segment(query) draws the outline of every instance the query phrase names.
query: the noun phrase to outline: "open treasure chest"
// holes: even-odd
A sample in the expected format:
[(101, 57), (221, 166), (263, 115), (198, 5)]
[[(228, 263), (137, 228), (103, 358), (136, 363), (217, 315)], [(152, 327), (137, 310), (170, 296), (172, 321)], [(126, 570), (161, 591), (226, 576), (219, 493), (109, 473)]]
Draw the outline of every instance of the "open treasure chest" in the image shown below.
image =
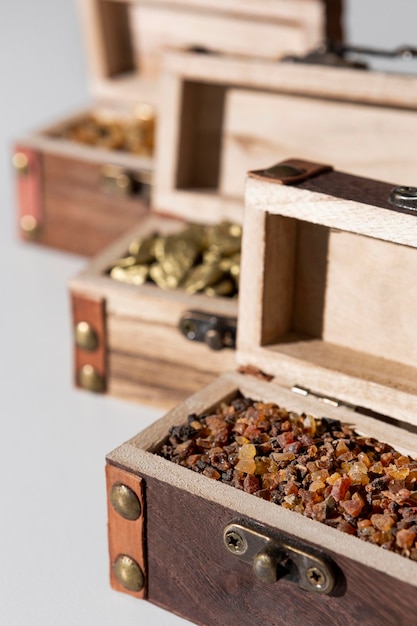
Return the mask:
[(169, 412), (163, 418), (108, 455), (107, 462), (110, 568), (113, 588), (147, 600), (201, 625), (245, 624), (294, 624), (391, 625), (414, 623), (416, 610), (417, 538), (416, 336), (413, 319), (416, 295), (412, 287), (417, 266), (417, 241), (415, 223), (416, 189), (353, 176), (319, 164), (292, 159), (270, 168), (251, 173), (247, 181), (239, 307), (239, 324), (236, 357), (239, 370), (227, 372)]

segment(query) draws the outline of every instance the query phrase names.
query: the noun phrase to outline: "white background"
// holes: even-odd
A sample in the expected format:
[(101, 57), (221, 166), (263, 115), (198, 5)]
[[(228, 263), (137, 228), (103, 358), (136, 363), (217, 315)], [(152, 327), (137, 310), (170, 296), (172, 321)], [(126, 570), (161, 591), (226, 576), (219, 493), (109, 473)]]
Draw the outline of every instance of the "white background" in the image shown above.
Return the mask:
[[(84, 259), (18, 242), (16, 235), (10, 154), (12, 140), (41, 125), (85, 105), (88, 101), (87, 73), (75, 0), (0, 0), (0, 625), (5, 626), (55, 626), (176, 625), (188, 623), (151, 605), (114, 592), (109, 588), (108, 577), (104, 467), (105, 454), (146, 426), (163, 412), (73, 390), (72, 385), (72, 353), (67, 280), (83, 267)], [(417, 5), (410, 0), (350, 0), (348, 17), (349, 39), (361, 44), (393, 46), (404, 43), (415, 44)]]

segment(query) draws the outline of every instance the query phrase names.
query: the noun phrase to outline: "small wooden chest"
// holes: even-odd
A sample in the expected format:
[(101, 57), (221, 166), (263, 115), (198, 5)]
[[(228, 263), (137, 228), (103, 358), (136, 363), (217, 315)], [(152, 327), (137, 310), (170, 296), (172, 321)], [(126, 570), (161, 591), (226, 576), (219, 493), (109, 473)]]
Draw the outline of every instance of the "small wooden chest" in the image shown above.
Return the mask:
[[(208, 626), (230, 624), (307, 624), (314, 626), (326, 622), (341, 626), (396, 626), (414, 623), (417, 606), (415, 595), (417, 567), (416, 562), (180, 466), (155, 454), (166, 440), (170, 427), (186, 423), (188, 415), (212, 414), (214, 408), (235, 398), (238, 392), (262, 402), (275, 402), (289, 410), (352, 424), (361, 435), (388, 442), (404, 454), (417, 455), (416, 418), (416, 339), (412, 313), (416, 303), (412, 286), (417, 265), (417, 243), (414, 213), (417, 191), (346, 174), (303, 161), (290, 161), (252, 175), (247, 182), (237, 360), (240, 365), (263, 369), (274, 377), (269, 383), (250, 374), (228, 372), (107, 457), (110, 566), (112, 588), (146, 599), (194, 622)], [(274, 584), (261, 581), (250, 563), (266, 548), (286, 554), (299, 576), (287, 576)], [(243, 533), (248, 543), (239, 559), (223, 542), (230, 529)], [(293, 385), (304, 386), (304, 397), (291, 392)], [(325, 586), (333, 576), (333, 590)]]
[[(70, 282), (73, 316), (75, 384), (83, 388), (101, 392), (105, 391), (121, 398), (170, 408), (210, 381), (221, 372), (233, 366), (237, 311), (237, 298), (209, 297), (203, 293), (189, 294), (179, 289), (165, 291), (153, 284), (134, 285), (117, 282), (108, 275), (108, 271), (116, 260), (125, 255), (131, 242), (136, 239), (144, 240), (155, 234), (164, 236), (183, 231), (185, 226), (184, 220), (159, 214), (152, 210), (150, 215), (97, 256), (82, 273)], [(237, 206), (236, 212), (219, 209), (209, 215), (196, 214), (193, 221), (215, 224), (229, 218), (238, 226), (242, 219), (242, 206)], [(88, 324), (96, 338), (92, 350), (84, 339), (77, 340), (77, 329)]]
[[(206, 211), (220, 203), (235, 203), (243, 198), (243, 170), (266, 167), (270, 163), (301, 151), (305, 158), (316, 160), (329, 159), (335, 166), (358, 175), (390, 180), (402, 180), (406, 185), (415, 183), (417, 126), (417, 76), (345, 67), (286, 61), (276, 62), (263, 59), (245, 59), (229, 56), (207, 55), (202, 63), (200, 54), (173, 52), (165, 55), (161, 86), (168, 96), (160, 109), (159, 142), (165, 137), (171, 138), (156, 155), (155, 205), (175, 211), (176, 205)], [(333, 54), (333, 63), (339, 58)], [(330, 55), (321, 55), (322, 60)]]
[[(94, 104), (92, 109), (63, 120), (16, 143), (13, 160), (17, 173), (16, 179), (20, 234), (25, 239), (84, 255), (95, 255), (147, 213), (154, 168), (152, 130), (159, 100), (158, 81), (161, 50), (167, 46), (209, 48), (223, 54), (258, 55), (264, 58), (277, 58), (289, 52), (303, 53), (320, 41), (326, 28), (325, 7), (321, 0), (250, 0), (242, 3), (238, 0), (216, 1), (196, 0), (80, 0), (79, 4), (85, 35)], [(340, 7), (329, 21), (336, 33), (339, 29)]]

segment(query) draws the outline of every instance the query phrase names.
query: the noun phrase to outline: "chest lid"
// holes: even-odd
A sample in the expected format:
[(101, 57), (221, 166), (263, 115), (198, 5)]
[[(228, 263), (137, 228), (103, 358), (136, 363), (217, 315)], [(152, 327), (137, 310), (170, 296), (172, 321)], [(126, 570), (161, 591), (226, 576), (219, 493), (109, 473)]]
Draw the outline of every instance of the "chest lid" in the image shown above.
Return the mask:
[(417, 335), (414, 318), (417, 302), (417, 292), (414, 286), (417, 273), (417, 221), (413, 212), (417, 191), (412, 188), (399, 188), (393, 193), (394, 185), (337, 172), (330, 167), (297, 160), (290, 160), (269, 169), (250, 173), (247, 181), (239, 307), (238, 364), (254, 366), (276, 377), (278, 382), (288, 386), (300, 385), (326, 397), (330, 397), (417, 425)]
[[(79, 9), (82, 22), (91, 78), (91, 89), (95, 97), (135, 102), (139, 100), (157, 105), (158, 97), (157, 80), (159, 72), (161, 50), (168, 47), (187, 49), (195, 47), (206, 48), (218, 53), (277, 58), (289, 53), (302, 54), (320, 43), (326, 29), (326, 6), (321, 0), (247, 0), (243, 3), (239, 0), (124, 0), (79, 0)], [(330, 16), (327, 20), (330, 35), (340, 35), (340, 21), (341, 9), (337, 1), (337, 10), (327, 11)]]

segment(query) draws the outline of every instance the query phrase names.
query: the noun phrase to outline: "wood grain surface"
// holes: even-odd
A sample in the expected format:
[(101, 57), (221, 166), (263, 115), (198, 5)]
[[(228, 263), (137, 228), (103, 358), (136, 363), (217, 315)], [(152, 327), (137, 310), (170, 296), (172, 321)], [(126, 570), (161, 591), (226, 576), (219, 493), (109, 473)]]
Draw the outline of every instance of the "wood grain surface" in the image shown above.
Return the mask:
[(148, 203), (143, 201), (139, 196), (124, 198), (110, 195), (100, 189), (100, 181), (101, 165), (53, 154), (45, 153), (43, 157), (43, 185), (44, 217), (41, 233), (38, 239), (40, 243), (82, 255), (91, 256), (97, 253), (146, 215), (149, 210)]
[(247, 188), (239, 317), (238, 360), (241, 364), (249, 363), (292, 384), (301, 384), (323, 394), (336, 397), (416, 424), (415, 409), (417, 360), (413, 318), (410, 313), (416, 306), (414, 290), (410, 289), (417, 267), (415, 217), (391, 209), (387, 199), (393, 185), (329, 171), (293, 187), (249, 178)]
[(81, 295), (87, 301), (105, 301), (106, 351), (108, 367), (107, 388), (110, 394), (130, 400), (170, 408), (209, 382), (221, 372), (235, 368), (235, 351), (228, 348), (218, 351), (212, 350), (204, 343), (191, 341), (184, 337), (178, 327), (182, 315), (189, 310), (203, 311), (209, 314), (235, 319), (237, 315), (237, 300), (223, 297), (210, 297), (203, 294), (188, 294), (180, 290), (165, 291), (153, 284), (138, 286), (123, 284), (111, 279), (107, 273), (113, 262), (125, 254), (131, 241), (137, 238), (145, 238), (155, 233), (170, 234), (184, 229), (184, 221), (157, 215), (153, 212), (97, 256), (82, 273), (71, 281), (70, 288), (72, 294)]
[[(251, 567), (228, 553), (223, 544), (222, 535), (226, 525), (237, 518), (242, 519), (236, 512), (171, 486), (163, 481), (145, 476), (147, 520), (148, 596), (150, 601), (203, 626), (222, 626), (239, 623), (245, 626), (264, 624), (274, 626), (307, 624), (317, 626), (327, 622), (339, 626), (358, 626), (362, 624), (369, 626), (405, 626), (413, 623), (417, 606), (413, 587), (337, 554), (326, 552), (342, 571), (340, 595), (328, 596), (305, 592), (292, 583), (281, 581), (273, 585), (262, 584), (253, 573)], [(302, 547), (308, 547), (308, 543), (302, 542)], [(274, 533), (273, 526), (267, 531)]]
[[(222, 166), (219, 190), (222, 195), (235, 197), (243, 194), (244, 186), (243, 172), (267, 166), (291, 156), (299, 154), (309, 160), (331, 163), (336, 169), (358, 175), (388, 181), (397, 181), (407, 185), (415, 185), (416, 156), (415, 152), (417, 109), (406, 111), (399, 108), (384, 106), (384, 98), (381, 93), (380, 105), (370, 106), (364, 103), (345, 101), (343, 88), (335, 99), (317, 98), (286, 93), (279, 89), (274, 93), (265, 90), (259, 91), (236, 89), (229, 89), (226, 97), (221, 160)], [(311, 66), (305, 66), (306, 78), (311, 70)]]
[[(180, 205), (184, 214), (222, 215), (242, 198), (244, 191), (244, 174), (249, 170), (267, 167), (281, 159), (298, 155), (333, 165), (359, 175), (399, 181), (403, 184), (414, 184), (417, 101), (417, 82), (416, 77), (355, 69), (286, 62), (273, 62), (269, 60), (171, 50), (164, 53), (160, 87), (167, 97), (161, 102), (154, 199), (157, 207), (175, 212)], [(206, 142), (204, 130), (205, 116), (198, 99), (202, 94), (206, 97), (212, 89), (212, 138), (222, 136), (222, 141)]]
[(78, 0), (79, 9), (89, 70), (91, 89), (94, 96), (114, 99), (119, 98), (132, 101), (139, 98), (157, 105), (160, 101), (156, 79), (160, 72), (162, 50), (172, 46), (184, 49), (191, 47), (208, 48), (222, 54), (238, 53), (247, 56), (262, 56), (274, 59), (288, 52), (303, 53), (318, 45), (326, 28), (326, 13), (321, 0), (248, 0), (244, 3), (234, 0), (209, 2), (205, 0), (146, 0), (140, 3), (135, 0)]

